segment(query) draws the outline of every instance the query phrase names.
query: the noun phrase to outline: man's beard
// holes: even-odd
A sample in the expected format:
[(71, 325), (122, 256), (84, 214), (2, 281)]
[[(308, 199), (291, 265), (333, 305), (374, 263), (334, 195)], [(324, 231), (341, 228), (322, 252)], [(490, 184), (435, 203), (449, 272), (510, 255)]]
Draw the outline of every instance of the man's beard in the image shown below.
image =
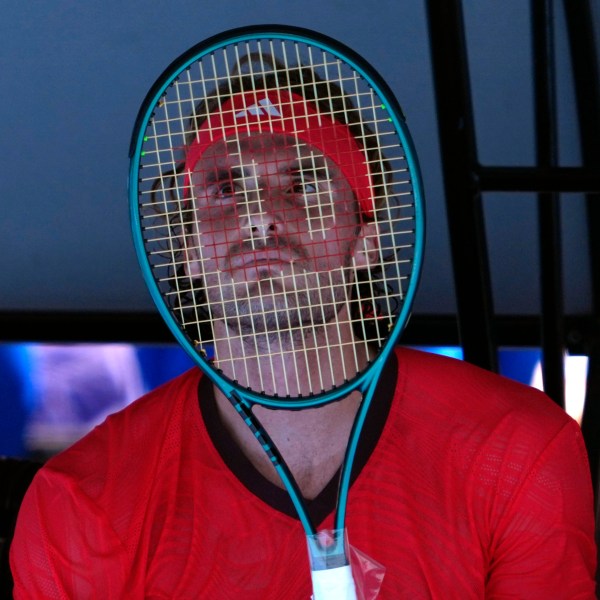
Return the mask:
[[(344, 268), (332, 271), (281, 276), (268, 275), (256, 281), (239, 283), (221, 283), (218, 289), (211, 286), (207, 291), (210, 310), (213, 319), (223, 320), (229, 328), (244, 339), (252, 339), (254, 343), (259, 343), (262, 337), (271, 343), (276, 341), (284, 345), (286, 341), (294, 343), (308, 336), (313, 336), (320, 327), (332, 321), (347, 301), (347, 285)], [(286, 290), (284, 278), (295, 278), (296, 282), (289, 282)], [(303, 285), (290, 285), (299, 282)]]

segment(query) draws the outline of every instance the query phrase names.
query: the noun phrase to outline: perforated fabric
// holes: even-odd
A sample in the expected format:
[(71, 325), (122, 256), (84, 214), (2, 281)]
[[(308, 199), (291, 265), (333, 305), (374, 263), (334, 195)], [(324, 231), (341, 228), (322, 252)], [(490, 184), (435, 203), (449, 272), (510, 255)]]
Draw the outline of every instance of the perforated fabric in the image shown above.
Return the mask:
[[(350, 490), (347, 528), (351, 544), (388, 568), (380, 597), (384, 599), (593, 599), (595, 562), (594, 527), (590, 478), (579, 426), (539, 392), (451, 359), (408, 350), (398, 350), (399, 371), (394, 404), (377, 446)], [(194, 369), (117, 413), (69, 450), (54, 458), (37, 476), (23, 503), (10, 556), (16, 583), (15, 598), (86, 599), (310, 599), (311, 589), (304, 534), (298, 521), (272, 508), (244, 487), (227, 468), (213, 446), (203, 424), (196, 397), (200, 373)], [(321, 525), (333, 526), (331, 515)]]

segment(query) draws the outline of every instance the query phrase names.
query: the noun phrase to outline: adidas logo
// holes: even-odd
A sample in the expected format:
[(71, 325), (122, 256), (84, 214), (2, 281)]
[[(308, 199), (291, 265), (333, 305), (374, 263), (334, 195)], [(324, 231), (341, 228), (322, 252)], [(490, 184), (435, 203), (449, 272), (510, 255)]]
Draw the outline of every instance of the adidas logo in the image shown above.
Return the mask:
[(250, 115), (257, 116), (265, 116), (269, 115), (277, 117), (281, 117), (281, 114), (273, 103), (268, 98), (264, 98), (255, 104), (235, 114), (235, 119), (245, 118)]

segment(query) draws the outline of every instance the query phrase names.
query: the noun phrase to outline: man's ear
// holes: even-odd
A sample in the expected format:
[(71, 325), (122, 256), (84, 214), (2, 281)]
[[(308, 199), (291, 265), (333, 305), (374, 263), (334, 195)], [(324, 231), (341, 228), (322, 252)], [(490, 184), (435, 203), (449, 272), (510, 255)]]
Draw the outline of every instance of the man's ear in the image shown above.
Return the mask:
[(369, 222), (363, 224), (360, 232), (357, 238), (354, 251), (354, 262), (357, 269), (363, 269), (370, 268), (379, 263), (379, 244), (378, 227), (376, 222)]

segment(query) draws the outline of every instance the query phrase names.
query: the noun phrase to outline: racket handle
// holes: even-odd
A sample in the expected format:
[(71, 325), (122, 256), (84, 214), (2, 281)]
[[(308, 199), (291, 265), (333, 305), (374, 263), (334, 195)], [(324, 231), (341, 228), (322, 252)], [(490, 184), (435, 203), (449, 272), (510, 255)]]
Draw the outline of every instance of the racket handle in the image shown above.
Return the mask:
[(355, 585), (350, 565), (345, 565), (340, 567), (311, 571), (313, 590), (313, 600), (357, 600)]

